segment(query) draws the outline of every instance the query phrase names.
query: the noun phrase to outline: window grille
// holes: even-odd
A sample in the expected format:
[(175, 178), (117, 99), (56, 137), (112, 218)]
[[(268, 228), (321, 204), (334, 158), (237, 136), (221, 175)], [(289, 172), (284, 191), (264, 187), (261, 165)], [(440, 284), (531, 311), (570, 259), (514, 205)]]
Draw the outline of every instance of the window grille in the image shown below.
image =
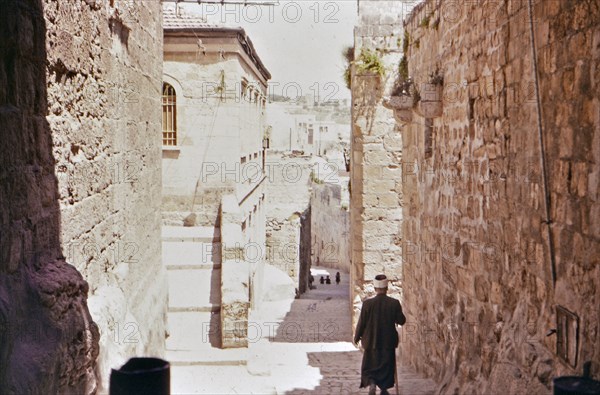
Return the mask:
[(163, 83), (162, 106), (162, 125), (163, 129), (162, 136), (162, 140), (163, 146), (177, 146), (177, 120), (176, 97), (175, 89), (169, 83)]

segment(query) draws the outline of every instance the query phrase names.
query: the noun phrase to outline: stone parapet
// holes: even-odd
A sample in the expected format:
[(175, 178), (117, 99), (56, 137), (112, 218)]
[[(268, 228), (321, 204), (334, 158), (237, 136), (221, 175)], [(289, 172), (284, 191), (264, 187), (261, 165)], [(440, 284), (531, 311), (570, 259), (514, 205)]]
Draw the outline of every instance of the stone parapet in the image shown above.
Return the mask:
[(247, 335), (250, 300), (249, 295), (250, 283), (250, 264), (245, 260), (244, 251), (244, 239), (241, 226), (242, 213), (236, 199), (235, 195), (225, 195), (222, 199), (220, 211), (221, 231), (221, 254), (222, 258), (221, 281), (221, 343), (223, 348), (232, 348), (247, 347), (248, 343)]

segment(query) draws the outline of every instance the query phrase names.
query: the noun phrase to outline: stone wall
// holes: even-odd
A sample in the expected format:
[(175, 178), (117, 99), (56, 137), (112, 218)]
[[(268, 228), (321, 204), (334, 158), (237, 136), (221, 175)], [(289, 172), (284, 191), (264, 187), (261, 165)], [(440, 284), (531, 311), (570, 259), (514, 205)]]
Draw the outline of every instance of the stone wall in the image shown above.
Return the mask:
[(88, 285), (75, 268), (66, 262), (61, 249), (60, 230), (61, 216), (52, 141), (56, 137), (46, 118), (48, 104), (53, 104), (54, 98), (48, 96), (46, 80), (46, 34), (43, 2), (32, 1), (0, 1), (0, 126), (1, 143), (0, 148), (0, 393), (13, 394), (36, 393), (91, 393), (97, 386), (94, 374), (95, 360), (98, 354), (98, 329), (92, 320), (86, 304)]
[(223, 348), (239, 348), (248, 346), (248, 321), (250, 305), (250, 263), (246, 260), (244, 236), (241, 225), (243, 213), (238, 204), (235, 195), (224, 195), (220, 209), (221, 233), (221, 255), (222, 259), (221, 280), (221, 344)]
[(312, 166), (311, 157), (292, 157), (285, 154), (268, 152), (266, 166), (266, 217), (267, 221), (266, 234), (266, 261), (289, 275), (298, 287), (299, 282), (300, 264), (301, 216), (309, 207), (310, 197), (309, 185)]
[(342, 186), (337, 184), (321, 183), (312, 183), (311, 207), (311, 211), (315, 214), (311, 216), (311, 243), (313, 251), (312, 261), (314, 265), (344, 270), (349, 273), (350, 265), (350, 253), (349, 242), (350, 228), (349, 213), (346, 208), (342, 208)]
[(276, 267), (285, 273), (297, 284), (299, 279), (300, 259), (301, 217), (296, 213), (292, 213), (289, 218), (280, 220), (274, 219), (268, 219), (266, 229), (267, 240), (266, 245), (266, 259), (269, 264)]
[(400, 297), (402, 282), (401, 242), (402, 205), (401, 182), (401, 168), (402, 152), (401, 137), (393, 120), (391, 111), (384, 108), (381, 103), (382, 96), (390, 89), (397, 75), (397, 66), (402, 51), (402, 16), (407, 6), (401, 1), (359, 1), (359, 23), (355, 30), (355, 60), (363, 48), (374, 50), (386, 67), (385, 76), (358, 74), (355, 66), (352, 75), (352, 119), (350, 200), (351, 242), (351, 294), (354, 304), (353, 326), (358, 318), (361, 301), (375, 293), (371, 283), (375, 275), (383, 272), (391, 279), (390, 295)]
[(166, 308), (166, 283), (160, 260), (160, 91), (162, 72), (162, 29), (160, 4), (151, 2), (29, 1), (4, 1), (2, 7), (3, 70), (1, 74), (3, 130), (2, 158), (14, 183), (2, 181), (2, 205), (3, 246), (10, 245), (1, 258), (8, 270), (2, 277), (2, 293), (8, 292), (11, 307), (7, 315), (8, 322), (19, 327), (48, 328), (44, 336), (3, 339), (2, 375), (10, 392), (25, 393), (91, 392), (95, 386), (93, 371), (98, 348), (98, 334), (85, 306), (86, 284), (78, 273), (64, 262), (72, 264), (89, 284), (89, 310), (99, 329), (99, 353), (97, 372), (101, 382), (107, 383), (109, 369), (119, 365), (132, 355), (162, 355), (164, 348), (164, 327)]
[[(424, 2), (405, 23), (410, 39), (408, 67), (423, 98), (431, 74), (438, 70), (443, 75), (443, 116), (432, 120), (432, 128), (416, 113), (413, 122), (401, 127), (404, 146), (404, 304), (409, 323), (404, 328), (402, 354), (407, 361), (440, 383), (440, 390), (447, 393), (549, 393), (552, 376), (581, 374), (583, 361), (593, 361), (592, 373), (597, 379), (600, 374), (600, 6), (597, 1), (533, 0), (533, 29), (537, 56), (533, 58), (528, 1)], [(579, 317), (568, 337), (572, 366), (556, 355), (557, 336), (564, 332), (556, 325), (560, 305)], [(543, 175), (542, 154), (547, 170), (547, 187)], [(546, 213), (546, 191), (549, 198), (549, 216)], [(549, 330), (559, 328), (558, 334), (547, 336)], [(536, 81), (539, 82), (539, 103), (537, 99)]]
[(300, 236), (300, 250), (299, 254), (300, 262), (299, 274), (298, 293), (302, 294), (309, 290), (309, 277), (312, 264), (311, 224), (312, 220), (311, 208), (310, 207), (301, 215), (300, 220), (301, 233)]

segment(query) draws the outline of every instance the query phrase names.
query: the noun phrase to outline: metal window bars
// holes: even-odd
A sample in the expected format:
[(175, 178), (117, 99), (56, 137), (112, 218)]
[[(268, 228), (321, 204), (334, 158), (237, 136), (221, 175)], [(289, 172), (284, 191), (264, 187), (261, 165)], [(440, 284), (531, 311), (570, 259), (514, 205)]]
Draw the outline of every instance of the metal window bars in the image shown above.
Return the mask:
[(162, 106), (162, 140), (163, 146), (177, 146), (177, 119), (176, 96), (176, 91), (169, 83), (163, 83)]

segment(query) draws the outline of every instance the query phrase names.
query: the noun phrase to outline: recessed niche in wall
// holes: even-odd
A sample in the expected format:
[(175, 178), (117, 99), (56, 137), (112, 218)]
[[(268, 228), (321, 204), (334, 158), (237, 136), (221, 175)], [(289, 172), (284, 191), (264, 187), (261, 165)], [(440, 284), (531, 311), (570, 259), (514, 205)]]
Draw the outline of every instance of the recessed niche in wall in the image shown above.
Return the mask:
[(562, 306), (556, 306), (557, 330), (557, 354), (561, 359), (572, 367), (576, 367), (578, 354), (578, 342), (579, 338), (578, 334), (579, 318), (576, 314), (571, 312)]
[(424, 141), (424, 149), (425, 159), (431, 158), (432, 157), (433, 149), (432, 144), (433, 146), (432, 138), (433, 140), (433, 119), (429, 118), (425, 118)]

